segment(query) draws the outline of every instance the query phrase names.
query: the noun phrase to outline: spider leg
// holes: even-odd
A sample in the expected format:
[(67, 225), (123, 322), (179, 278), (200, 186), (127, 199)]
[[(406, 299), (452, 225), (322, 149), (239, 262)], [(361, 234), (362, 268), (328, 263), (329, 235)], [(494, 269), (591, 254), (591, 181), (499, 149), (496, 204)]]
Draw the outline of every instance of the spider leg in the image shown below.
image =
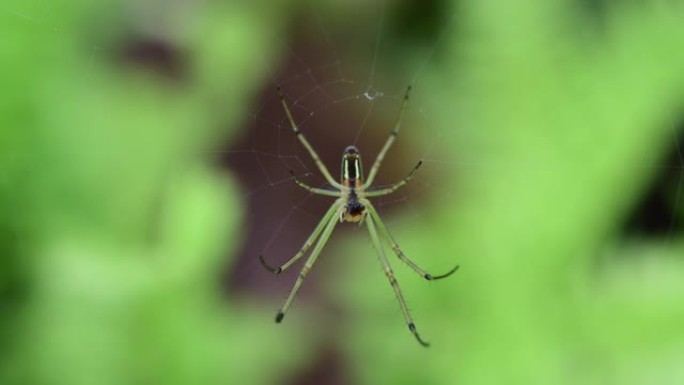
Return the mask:
[(280, 87), (277, 87), (277, 92), (291, 126), (295, 134), (304, 147), (305, 147), (313, 159), (319, 169), (327, 181), (333, 186), (341, 190), (342, 185), (336, 182), (316, 152), (300, 130), (295, 122), (291, 112), (285, 100), (284, 96)]
[(384, 236), (390, 244), (392, 249), (399, 259), (405, 263), (417, 273), (427, 280), (435, 280), (448, 277), (459, 269), (459, 265), (457, 265), (448, 272), (441, 275), (432, 275), (423, 270), (407, 257), (405, 255), (393, 238), (389, 232), (386, 226), (371, 203), (366, 200), (363, 203), (373, 219), (377, 224)]
[(341, 192), (336, 191), (312, 187), (300, 181), (296, 176), (293, 171), (290, 171), (291, 176), (295, 183), (299, 186), (307, 190), (312, 193), (320, 195), (339, 197)]
[(368, 178), (363, 186), (365, 188), (371, 186), (378, 171), (380, 166), (382, 163), (386, 154), (396, 139), (402, 122), (404, 112), (406, 108), (412, 86), (409, 85), (406, 90), (394, 127), (387, 140), (377, 157), (369, 173)]
[[(277, 323), (281, 322), (285, 314), (291, 305), (293, 300), (297, 293), (303, 281), (317, 259), (335, 227), (338, 222), (338, 218), (333, 215), (327, 215), (327, 224), (311, 254), (301, 270), (297, 279), (286, 301), (283, 306), (278, 312), (275, 319)], [(333, 204), (329, 213), (333, 213), (340, 208), (340, 202)]]
[(399, 286), (389, 263), (386, 257), (376, 230), (374, 222), (374, 218), (371, 216), (366, 218), (366, 222), (372, 242), (376, 250), (385, 271), (385, 273), (393, 289), (398, 300), (403, 314), (409, 329), (421, 345), (428, 347), (429, 343), (425, 342), (419, 335), (415, 325), (411, 317)]
[(339, 207), (339, 203), (334, 203), (323, 217), (299, 251), (288, 261), (279, 267), (275, 268), (267, 264), (262, 255), (259, 256), (261, 264), (269, 271), (277, 275), (289, 267), (302, 257), (313, 244), (323, 230), (325, 226), (335, 214)]
[(422, 164), (422, 159), (418, 163), (406, 177), (400, 181), (386, 188), (375, 190), (368, 191), (364, 193), (366, 197), (375, 197), (389, 194), (395, 191), (409, 182), (413, 177), (421, 166)]

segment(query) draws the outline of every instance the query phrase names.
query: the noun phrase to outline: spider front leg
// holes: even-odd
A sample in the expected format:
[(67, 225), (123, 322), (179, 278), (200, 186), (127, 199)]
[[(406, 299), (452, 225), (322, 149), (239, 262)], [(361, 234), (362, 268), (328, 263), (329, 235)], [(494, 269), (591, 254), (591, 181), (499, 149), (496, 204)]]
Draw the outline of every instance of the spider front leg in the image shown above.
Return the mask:
[[(286, 301), (283, 306), (278, 312), (275, 319), (276, 323), (280, 323), (290, 306), (306, 276), (312, 267), (328, 240), (338, 221), (334, 215), (331, 215), (328, 219), (326, 227), (308, 259), (301, 270), (297, 279)], [(331, 208), (333, 213), (338, 210), (339, 203), (335, 203)]]
[(277, 275), (288, 268), (303, 256), (313, 244), (323, 230), (325, 226), (336, 213), (339, 209), (339, 204), (333, 204), (323, 217), (299, 251), (288, 261), (279, 267), (275, 268), (266, 263), (262, 255), (259, 255), (260, 262), (267, 270)]
[(373, 206), (370, 202), (366, 201), (364, 203), (369, 214), (378, 225), (385, 238), (389, 242), (392, 249), (398, 258), (405, 263), (421, 276), (427, 280), (431, 281), (448, 277), (457, 271), (461, 266), (457, 265), (448, 272), (440, 275), (433, 275), (428, 273), (417, 265), (407, 257), (405, 255), (398, 245), (394, 240), (386, 226)]
[(430, 345), (420, 337), (417, 331), (415, 324), (412, 319), (400, 288), (389, 263), (386, 257), (377, 233), (374, 223), (374, 219), (373, 216), (366, 218), (366, 222), (372, 242), (376, 250), (384, 269), (386, 275), (393, 289), (398, 300), (403, 314), (409, 329), (421, 345), (427, 347)]

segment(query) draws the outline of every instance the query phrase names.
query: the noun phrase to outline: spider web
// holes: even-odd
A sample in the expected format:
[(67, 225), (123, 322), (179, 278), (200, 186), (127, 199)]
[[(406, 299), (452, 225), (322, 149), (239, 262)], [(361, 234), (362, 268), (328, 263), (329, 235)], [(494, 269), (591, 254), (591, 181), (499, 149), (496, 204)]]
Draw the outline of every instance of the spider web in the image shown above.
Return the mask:
[[(422, 85), (429, 67), (438, 65), (444, 37), (454, 33), (455, 15), (447, 15), (427, 38), (424, 49), (405, 62), (398, 61), (402, 42), (396, 35), (392, 1), (364, 5), (363, 12), (348, 11), (341, 20), (354, 20), (354, 25), (341, 25), (333, 13), (312, 7), (304, 8), (292, 23), (290, 36), (273, 35), (271, 39), (281, 52), (279, 61), (269, 64), (267, 75), (239, 139), (227, 145), (220, 155), (221, 162), (240, 179), (247, 216), (237, 261), (229, 267), (229, 289), (239, 292), (259, 293), (266, 297), (281, 299), (290, 288), (298, 266), (276, 281), (259, 266), (257, 256), (262, 253), (274, 266), (288, 260), (298, 249), (332, 202), (330, 198), (315, 196), (294, 185), (289, 176), (290, 169), (305, 182), (318, 188), (327, 185), (309, 155), (294, 135), (275, 91), (276, 86), (281, 86), (298, 125), (314, 147), (334, 177), (338, 177), (342, 151), (347, 145), (354, 144), (360, 148), (366, 173), (393, 126), (406, 86), (414, 86), (400, 134), (378, 175), (376, 185), (387, 185), (404, 177), (421, 158), (424, 162), (423, 167), (408, 185), (389, 196), (372, 200), (391, 231), (396, 220), (425, 224), (427, 207), (425, 203), (438, 196), (443, 200), (458, 194), (453, 185), (443, 179), (443, 170), (456, 168), (463, 172), (484, 173), (494, 178), (506, 167), (535, 168), (547, 165), (519, 162), (506, 165), (492, 163), (475, 147), (456, 154), (440, 146), (444, 138), (465, 135), (477, 127), (457, 127), (446, 131), (424, 130), (432, 125), (432, 115), (436, 107), (427, 102), (426, 91)], [(669, 156), (655, 166), (653, 187), (646, 194), (628, 222), (626, 232), (640, 236), (657, 231), (667, 243), (676, 237), (684, 222), (680, 217), (684, 175), (684, 158), (681, 139), (682, 117), (673, 114), (670, 124), (672, 136)], [(31, 13), (4, 8), (4, 17), (23, 19), (41, 28), (54, 28), (42, 23), (43, 16), (51, 10), (48, 2), (39, 2)], [(370, 243), (364, 228), (340, 225), (323, 252), (330, 252), (341, 239), (357, 239)], [(297, 301), (318, 295), (316, 288), (326, 275), (327, 258), (320, 258), (316, 268), (320, 273), (309, 275)], [(153, 44), (146, 49), (168, 62), (166, 50)], [(172, 80), (177, 76), (172, 66), (161, 71)], [(368, 244), (368, 258), (374, 258), (374, 249)], [(493, 142), (498, 140), (494, 132), (487, 138)], [(93, 55), (100, 55), (99, 47), (93, 47)], [(674, 202), (673, 207), (665, 207), (665, 200)], [(330, 306), (330, 301), (319, 301), (321, 306)], [(389, 301), (386, 306), (396, 308), (396, 303)], [(664, 191), (673, 196), (664, 197)]]
[[(242, 139), (222, 155), (225, 163), (239, 174), (245, 188), (244, 198), (248, 205), (249, 220), (248, 236), (238, 265), (232, 267), (231, 283), (238, 287), (272, 296), (274, 291), (285, 294), (292, 280), (286, 278), (275, 280), (265, 274), (256, 257), (262, 253), (273, 265), (281, 264), (295, 254), (334, 199), (310, 194), (294, 184), (289, 175), (290, 169), (304, 182), (315, 187), (328, 186), (309, 154), (295, 136), (275, 91), (276, 86), (280, 86), (297, 124), (312, 144), (334, 178), (339, 178), (342, 152), (347, 145), (355, 145), (360, 149), (365, 173), (367, 173), (395, 123), (407, 85), (414, 85), (399, 136), (385, 160), (373, 185), (382, 186), (402, 180), (421, 158), (425, 164), (408, 185), (390, 195), (373, 199), (374, 204), (390, 229), (396, 217), (394, 213), (401, 212), (404, 221), (408, 217), (419, 221), (425, 209), (421, 203), (435, 194), (453, 194), (448, 190), (441, 190), (436, 180), (443, 163), (454, 163), (439, 146), (440, 135), (421, 135), (421, 128), (429, 124), (429, 107), (421, 102), (420, 75), (439, 50), (442, 38), (450, 29), (454, 17), (445, 20), (425, 51), (404, 71), (388, 67), (397, 49), (388, 46), (388, 5), (381, 2), (366, 8), (357, 28), (359, 46), (345, 49), (344, 40), (350, 34), (347, 28), (334, 27), (329, 17), (312, 8), (307, 9), (306, 23), (297, 23), (293, 36), (286, 40), (274, 36), (282, 53), (282, 63), (274, 63)], [(369, 256), (374, 253), (364, 227), (340, 225), (325, 249), (332, 250), (338, 239), (344, 239), (347, 232), (362, 232), (352, 237), (368, 244)], [(307, 278), (307, 286), (316, 287), (317, 278), (312, 275)], [(301, 293), (304, 298), (317, 291), (309, 288)], [(283, 274), (294, 276), (298, 272), (296, 267)], [(319, 260), (317, 269), (324, 270), (327, 263)], [(458, 135), (457, 130), (442, 135)]]
[[(435, 106), (426, 103), (425, 90), (420, 87), (426, 68), (438, 65), (444, 37), (455, 32), (455, 15), (446, 15), (424, 44), (425, 48), (406, 63), (397, 64), (397, 53), (402, 50), (396, 38), (390, 1), (365, 6), (363, 14), (347, 15), (356, 19), (353, 30), (334, 21), (341, 17), (311, 6), (304, 9), (292, 25), (292, 35), (271, 37), (281, 52), (281, 61), (270, 64), (268, 74), (242, 137), (222, 154), (223, 163), (238, 173), (244, 188), (244, 200), (249, 214), (246, 238), (238, 263), (232, 266), (230, 280), (233, 289), (250, 291), (272, 296), (273, 292), (288, 293), (292, 279), (270, 279), (259, 264), (257, 256), (263, 254), (273, 266), (285, 262), (296, 252), (332, 202), (331, 198), (315, 196), (294, 185), (289, 175), (290, 169), (304, 182), (315, 187), (327, 187), (326, 182), (306, 151), (294, 135), (275, 91), (276, 86), (281, 86), (295, 121), (314, 147), (333, 176), (338, 177), (342, 151), (349, 144), (360, 147), (366, 174), (394, 124), (406, 86), (410, 84), (414, 86), (399, 136), (379, 172), (375, 185), (386, 185), (402, 179), (420, 159), (424, 161), (423, 167), (409, 184), (391, 195), (372, 200), (390, 229), (400, 213), (402, 222), (424, 223), (426, 202), (436, 197), (449, 198), (459, 194), (439, 176), (445, 169), (458, 168), (459, 172), (485, 173), (494, 177), (505, 167), (539, 168), (549, 166), (515, 160), (505, 165), (492, 162), (476, 148), (463, 149), (458, 155), (440, 146), (445, 137), (467, 135), (474, 127), (456, 127), (446, 131), (426, 130), (422, 127), (433, 127), (432, 116)], [(655, 167), (656, 182), (626, 226), (626, 233), (640, 235), (659, 231), (667, 241), (682, 224), (678, 216), (684, 178), (684, 160), (680, 143), (678, 122), (673, 117), (671, 155)], [(339, 226), (325, 249), (330, 251), (339, 239), (349, 239), (343, 233), (359, 231), (358, 226)], [(308, 276), (306, 286), (316, 287), (316, 280), (323, 274)], [(314, 293), (315, 289), (303, 289), (299, 296), (305, 297)], [(325, 270), (326, 263), (322, 257), (317, 263), (317, 270)], [(674, 201), (675, 208), (664, 209), (664, 200)], [(675, 196), (663, 197), (663, 184), (668, 184), (667, 191)], [(353, 234), (357, 237), (368, 243), (367, 234)], [(298, 269), (284, 273), (292, 278)], [(497, 141), (496, 133), (491, 133), (491, 142)]]
[[(273, 280), (261, 270), (256, 256), (263, 253), (274, 264), (281, 263), (295, 253), (330, 203), (330, 199), (309, 194), (293, 184), (288, 173), (292, 169), (305, 183), (324, 188), (326, 183), (307, 152), (296, 139), (275, 92), (276, 85), (282, 86), (295, 120), (334, 176), (338, 175), (342, 149), (350, 143), (361, 149), (366, 173), (393, 126), (407, 84), (414, 86), (399, 137), (378, 174), (376, 185), (385, 185), (402, 179), (421, 158), (424, 162), (423, 167), (408, 185), (389, 196), (373, 200), (390, 229), (400, 213), (402, 221), (422, 222), (425, 218), (425, 203), (436, 196), (451, 197), (459, 193), (441, 177), (442, 170), (456, 168), (463, 172), (486, 173), (494, 178), (504, 165), (489, 162), (477, 147), (456, 154), (441, 146), (443, 138), (465, 135), (478, 128), (465, 126), (439, 132), (425, 127), (434, 127), (431, 116), (437, 107), (429, 103), (423, 82), (430, 66), (438, 66), (444, 38), (455, 32), (455, 14), (443, 16), (430, 33), (420, 35), (418, 44), (410, 46), (416, 35), (398, 37), (407, 25), (397, 26), (399, 4), (389, 1), (363, 5), (363, 13), (355, 7), (329, 3), (319, 7), (310, 4), (299, 10), (289, 27), (290, 35), (284, 36), (275, 33), (270, 38), (280, 53), (280, 60), (270, 63), (259, 95), (255, 100), (248, 122), (242, 129), (242, 137), (226, 146), (220, 157), (223, 164), (235, 172), (241, 180), (248, 214), (246, 232), (238, 263), (230, 267), (231, 287), (267, 293), (286, 291), (291, 281), (287, 279)], [(627, 225), (627, 232), (641, 234), (656, 231), (669, 241), (684, 222), (680, 217), (684, 174), (684, 157), (681, 143), (682, 119), (673, 112), (671, 123), (671, 155), (656, 165), (654, 187), (646, 195)], [(175, 57), (160, 42), (148, 41), (142, 50), (132, 49), (124, 53), (173, 81), (179, 76), (173, 64)], [(49, 2), (37, 1), (23, 7), (5, 6), (1, 8), (2, 18), (14, 22), (24, 22), (38, 29), (58, 33), (60, 26), (44, 21), (54, 9)], [(336, 242), (337, 233), (358, 230), (356, 226), (340, 226), (327, 249)], [(92, 57), (104, 55), (103, 48), (92, 46)], [(519, 163), (505, 167), (537, 167), (541, 165)], [(411, 49), (418, 53), (410, 57), (397, 55)], [(315, 279), (312, 275), (306, 286), (315, 286)], [(355, 20), (353, 25), (344, 24), (338, 20)], [(496, 133), (490, 133), (490, 141), (497, 142)], [(665, 207), (664, 200), (674, 202), (673, 207)], [(665, 198), (663, 185), (671, 196)], [(357, 238), (367, 239), (366, 235), (356, 234)]]

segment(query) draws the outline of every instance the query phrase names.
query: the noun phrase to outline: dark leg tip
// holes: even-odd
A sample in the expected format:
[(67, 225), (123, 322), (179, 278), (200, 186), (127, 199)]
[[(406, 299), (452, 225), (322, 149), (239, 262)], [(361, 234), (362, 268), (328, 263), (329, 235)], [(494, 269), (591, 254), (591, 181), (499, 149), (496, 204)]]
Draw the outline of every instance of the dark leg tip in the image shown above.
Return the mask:
[(259, 255), (259, 259), (263, 267), (272, 273), (276, 274), (276, 275), (281, 273), (282, 271), (282, 267), (274, 268), (268, 265), (262, 255)]
[(431, 274), (426, 274), (425, 277), (428, 280), (435, 280), (445, 278), (451, 275), (457, 271), (459, 269), (460, 265), (456, 265), (453, 269), (446, 273), (442, 275), (435, 276), (429, 275)]
[(429, 343), (421, 339), (421, 338), (417, 332), (414, 322), (413, 324), (412, 322), (408, 324), (409, 329), (414, 336), (415, 336), (417, 340), (421, 345), (425, 347), (429, 347), (430, 345)]
[(276, 323), (280, 323), (284, 317), (284, 313), (281, 311), (279, 311), (276, 316), (275, 319)]

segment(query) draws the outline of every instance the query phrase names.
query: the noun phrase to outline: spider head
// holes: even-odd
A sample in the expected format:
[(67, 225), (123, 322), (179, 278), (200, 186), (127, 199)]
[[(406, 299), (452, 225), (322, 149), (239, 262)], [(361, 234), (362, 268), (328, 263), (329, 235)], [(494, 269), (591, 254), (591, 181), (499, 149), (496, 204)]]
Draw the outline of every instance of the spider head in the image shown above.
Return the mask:
[(346, 186), (357, 187), (360, 185), (363, 178), (360, 155), (358, 149), (353, 145), (345, 148), (343, 155), (342, 166), (341, 170), (342, 174), (342, 184)]
[(360, 222), (363, 218), (366, 212), (366, 208), (363, 204), (356, 200), (350, 200), (344, 207), (344, 211), (341, 217), (343, 221), (352, 222)]

